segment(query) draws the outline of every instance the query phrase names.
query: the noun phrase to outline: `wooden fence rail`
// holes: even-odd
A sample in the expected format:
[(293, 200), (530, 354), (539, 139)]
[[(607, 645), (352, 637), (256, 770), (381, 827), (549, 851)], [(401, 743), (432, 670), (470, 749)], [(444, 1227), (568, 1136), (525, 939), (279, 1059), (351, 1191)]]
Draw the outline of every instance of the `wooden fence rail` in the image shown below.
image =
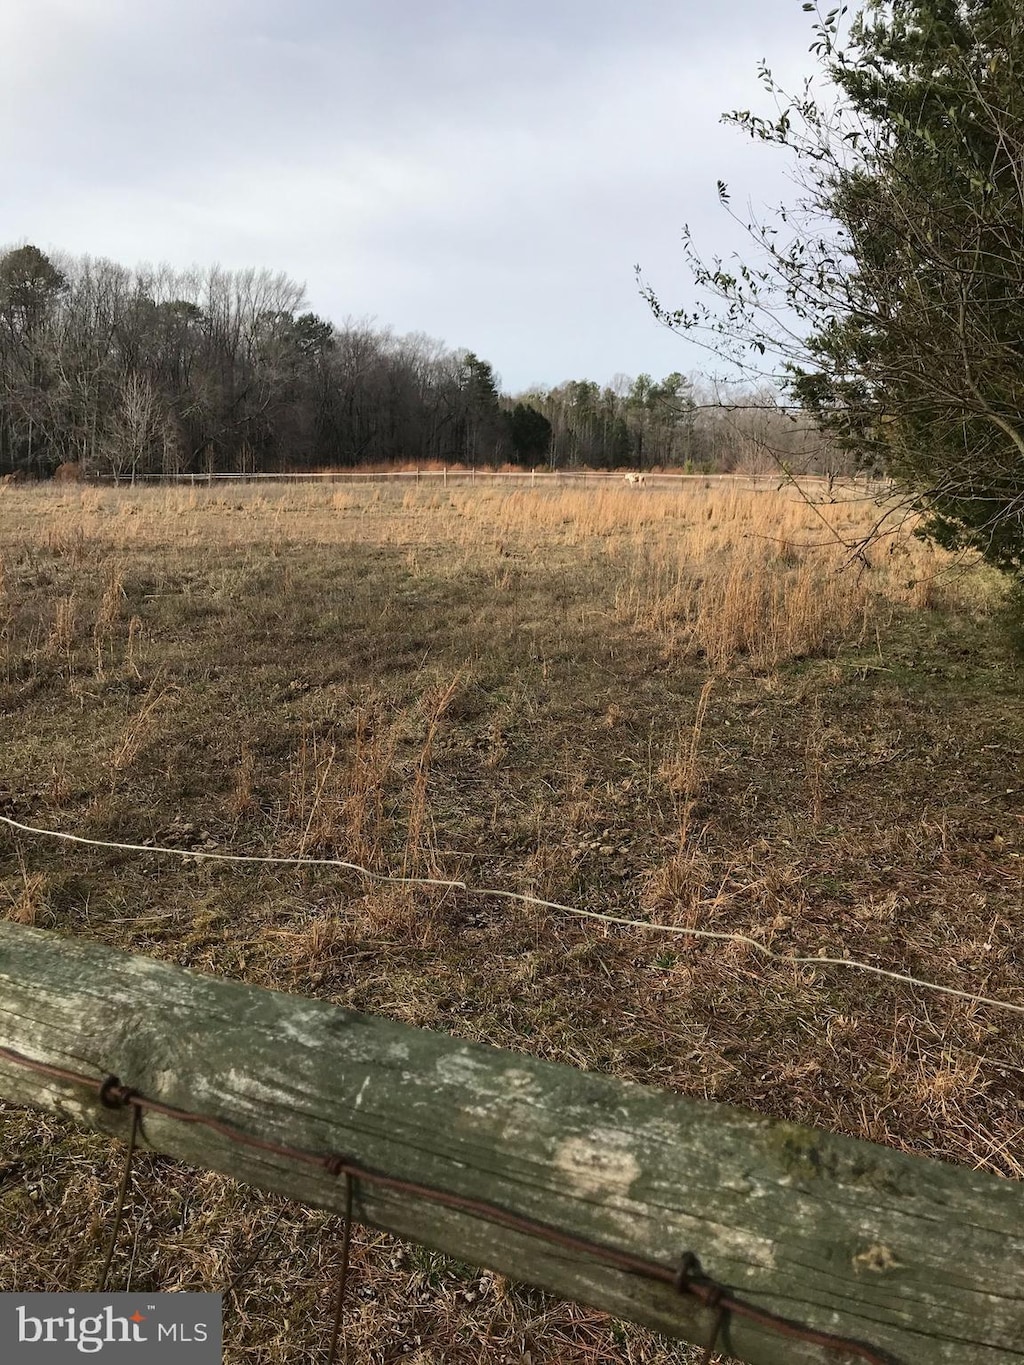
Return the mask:
[[(857, 1141), (357, 1014), (316, 1001), (216, 979), (76, 940), (0, 922), (0, 1045), (42, 1063), (91, 1077), (91, 1087), (55, 1080), (0, 1056), (0, 1098), (69, 1114), (90, 1127), (125, 1137), (129, 1114), (100, 1105), (97, 1082), (110, 1073), (149, 1100), (220, 1121), (261, 1141), (345, 1158), (375, 1172), (505, 1210), (671, 1269), (687, 1250), (738, 1299), (817, 1330), (857, 1340), (885, 1359), (910, 1365), (1024, 1363), (1024, 1185)], [(683, 1339), (707, 1342), (716, 1314), (673, 1288), (533, 1235), (395, 1188), (354, 1181), (356, 1219)], [(316, 1206), (341, 1211), (345, 1184), (322, 1169), (239, 1144), (215, 1129), (147, 1110), (140, 1131), (148, 1148)], [(844, 1356), (731, 1313), (719, 1348), (755, 1365), (833, 1365)]]

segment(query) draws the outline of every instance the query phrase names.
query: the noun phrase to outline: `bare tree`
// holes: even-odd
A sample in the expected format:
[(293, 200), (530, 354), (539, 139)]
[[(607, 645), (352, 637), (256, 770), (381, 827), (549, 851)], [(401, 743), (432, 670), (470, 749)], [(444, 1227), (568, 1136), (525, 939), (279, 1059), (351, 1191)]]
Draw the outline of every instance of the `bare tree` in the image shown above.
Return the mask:
[(166, 453), (167, 427), (160, 400), (149, 377), (132, 370), (123, 381), (120, 402), (112, 416), (108, 430), (100, 448), (103, 471), (111, 473), (116, 483), (127, 481), (134, 484), (140, 474), (149, 473), (162, 466)]

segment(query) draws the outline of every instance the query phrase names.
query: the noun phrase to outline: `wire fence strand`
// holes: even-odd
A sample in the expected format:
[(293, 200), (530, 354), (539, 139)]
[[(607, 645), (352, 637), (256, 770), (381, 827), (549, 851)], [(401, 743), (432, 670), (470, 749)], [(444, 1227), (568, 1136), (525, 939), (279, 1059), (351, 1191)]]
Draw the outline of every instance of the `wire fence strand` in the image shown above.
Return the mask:
[(461, 892), (478, 898), (499, 899), (588, 920), (645, 932), (746, 946), (766, 960), (792, 967), (841, 968), (875, 976), (989, 1008), (1024, 1015), (1024, 1005), (942, 984), (853, 958), (779, 953), (753, 938), (737, 931), (722, 931), (668, 924), (589, 910), (523, 893), (488, 887), (476, 888), (465, 881), (387, 874), (341, 859), (236, 854), (96, 839), (29, 825), (0, 814), (0, 823), (22, 833), (87, 846), (137, 853), (240, 864), (329, 867), (350, 871), (371, 881)]
[(614, 924), (651, 934), (667, 934), (722, 943), (739, 943), (769, 961), (791, 966), (835, 966), (915, 987), (1014, 1014), (1024, 1014), (1024, 1005), (942, 984), (851, 957), (828, 957), (779, 953), (749, 935), (729, 930), (700, 930), (687, 924), (663, 924), (656, 920), (637, 920), (625, 915), (611, 915), (603, 910), (587, 910), (558, 901), (547, 901), (523, 891), (507, 891), (488, 886), (476, 887), (469, 883), (428, 876), (396, 876), (333, 857), (274, 857), (267, 854), (210, 852), (202, 849), (178, 849), (156, 844), (121, 844), (113, 839), (95, 839), (23, 823), (0, 814), (0, 822), (24, 834), (131, 853), (155, 853), (183, 859), (203, 859), (220, 863), (278, 864), (287, 867), (335, 867), (378, 882), (455, 891), (496, 900), (511, 901), (606, 924)]

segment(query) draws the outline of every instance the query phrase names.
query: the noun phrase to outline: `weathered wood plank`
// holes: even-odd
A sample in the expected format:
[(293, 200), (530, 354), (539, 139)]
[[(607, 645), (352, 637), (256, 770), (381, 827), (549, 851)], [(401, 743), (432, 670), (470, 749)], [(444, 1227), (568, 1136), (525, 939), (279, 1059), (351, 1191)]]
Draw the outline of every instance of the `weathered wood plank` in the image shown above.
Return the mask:
[[(99, 1077), (112, 1072), (148, 1098), (214, 1116), (271, 1141), (327, 1153), (342, 1153), (366, 1167), (489, 1202), (671, 1266), (688, 1249), (739, 1297), (818, 1329), (857, 1339), (909, 1365), (995, 1365), (1024, 1359), (1024, 1185), (836, 1136), (368, 1017), (318, 1002), (227, 982), (52, 934), (0, 923), (0, 1043), (46, 1062)], [(706, 1341), (712, 1315), (669, 1289), (472, 1217), (358, 1183), (355, 1208), (359, 1220), (688, 1340)], [(202, 1128), (150, 1115), (142, 1122), (146, 1143), (161, 1152), (327, 1209), (343, 1207), (340, 1181), (240, 1147)], [(43, 1078), (0, 1060), (0, 1095), (12, 1101), (62, 1111), (93, 1128), (124, 1135), (126, 1114), (101, 1108), (92, 1093)], [(835, 1362), (835, 1356), (733, 1317), (723, 1347), (754, 1365)]]

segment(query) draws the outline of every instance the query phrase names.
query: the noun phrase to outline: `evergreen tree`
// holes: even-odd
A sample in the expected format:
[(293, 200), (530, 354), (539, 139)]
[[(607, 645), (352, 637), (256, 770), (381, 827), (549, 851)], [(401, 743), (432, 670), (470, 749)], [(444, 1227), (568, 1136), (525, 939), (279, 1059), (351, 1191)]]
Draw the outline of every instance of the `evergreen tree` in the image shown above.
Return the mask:
[(500, 409), (498, 383), (491, 365), (468, 351), (463, 360), (462, 386), (465, 405), (465, 425), (466, 459), (470, 465), (503, 459), (506, 451), (507, 429)]
[(511, 442), (517, 462), (525, 465), (536, 464), (547, 459), (550, 448), (552, 429), (550, 421), (533, 406), (519, 401), (508, 415)]
[(689, 259), (698, 283), (709, 292), (695, 309), (669, 312), (646, 290), (655, 312), (672, 326), (702, 335), (710, 349), (750, 369), (751, 353), (861, 462), (882, 467), (911, 495), (931, 536), (950, 547), (969, 546), (1003, 569), (1024, 570), (1024, 370), (1024, 12), (1016, 0), (873, 0), (855, 16), (845, 41), (839, 36), (844, 11), (834, 10), (816, 23), (813, 51), (839, 100), (820, 102), (808, 92), (789, 100), (765, 69), (763, 82), (780, 103), (781, 113), (767, 120), (743, 110), (726, 117), (753, 137), (795, 152), (806, 195), (798, 205), (781, 208), (776, 222), (746, 224), (763, 253), (757, 264), (704, 262), (687, 236)]

